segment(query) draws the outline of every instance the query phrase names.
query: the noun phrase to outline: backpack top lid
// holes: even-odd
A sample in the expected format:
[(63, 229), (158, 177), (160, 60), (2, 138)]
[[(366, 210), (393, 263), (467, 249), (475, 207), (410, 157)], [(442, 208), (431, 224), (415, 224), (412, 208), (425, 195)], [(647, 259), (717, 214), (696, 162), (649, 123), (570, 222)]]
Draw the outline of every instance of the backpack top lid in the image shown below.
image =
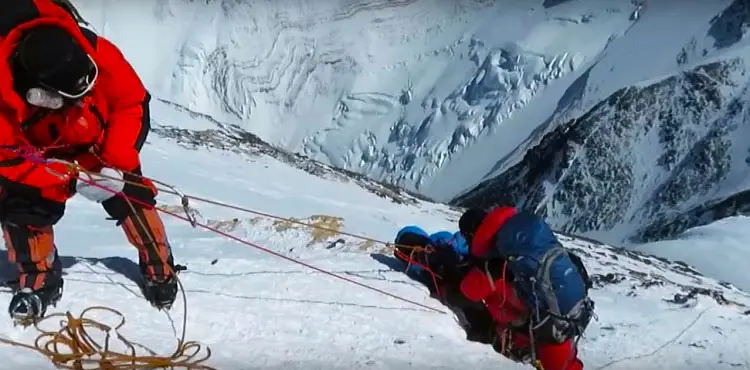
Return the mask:
[(535, 311), (544, 309), (555, 315), (565, 315), (575, 310), (588, 294), (585, 279), (564, 248), (559, 242), (551, 229), (544, 220), (533, 214), (522, 212), (507, 221), (499, 231), (490, 255), (507, 259), (509, 268), (516, 278), (516, 286), (522, 299)]
[(508, 217), (496, 233), (496, 237), (494, 245), (487, 253), (488, 257), (498, 257), (505, 258), (513, 256), (524, 256), (539, 259), (550, 249), (560, 245), (554, 233), (546, 222), (541, 218), (531, 213), (525, 212), (519, 212), (510, 217)]
[(453, 247), (460, 255), (465, 256), (469, 256), (469, 249), (468, 244), (466, 240), (463, 235), (459, 232), (455, 232), (453, 236)]
[(451, 250), (458, 257), (468, 256), (468, 247), (464, 238), (459, 232), (440, 231), (430, 235), (433, 246)]
[(394, 240), (397, 244), (397, 240), (403, 236), (405, 234), (416, 234), (425, 236), (429, 236), (429, 234), (421, 228), (419, 226), (413, 225), (409, 225), (403, 227), (398, 231)]

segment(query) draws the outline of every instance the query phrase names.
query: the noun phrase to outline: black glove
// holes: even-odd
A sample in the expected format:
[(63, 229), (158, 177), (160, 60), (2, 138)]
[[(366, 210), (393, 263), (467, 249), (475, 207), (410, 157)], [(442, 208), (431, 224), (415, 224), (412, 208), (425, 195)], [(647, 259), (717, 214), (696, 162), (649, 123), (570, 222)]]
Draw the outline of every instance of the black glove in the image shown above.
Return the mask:
[(478, 342), (485, 344), (492, 344), (494, 341), (497, 334), (496, 326), (492, 317), (488, 310), (483, 305), (480, 307), (467, 307), (463, 310), (465, 318), (466, 318), (470, 327), (466, 330), (467, 340)]

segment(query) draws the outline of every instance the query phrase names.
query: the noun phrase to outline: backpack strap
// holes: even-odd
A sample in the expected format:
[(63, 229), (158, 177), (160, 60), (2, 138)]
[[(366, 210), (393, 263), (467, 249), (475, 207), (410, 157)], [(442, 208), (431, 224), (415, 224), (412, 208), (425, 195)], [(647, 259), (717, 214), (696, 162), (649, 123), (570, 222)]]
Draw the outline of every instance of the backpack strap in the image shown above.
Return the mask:
[(559, 245), (552, 248), (545, 253), (540, 260), (536, 275), (532, 281), (532, 285), (538, 285), (540, 289), (543, 293), (543, 297), (539, 297), (545, 301), (549, 313), (553, 315), (561, 317), (563, 316), (559, 309), (559, 305), (553, 287), (546, 283), (551, 280), (549, 275), (550, 265), (556, 258), (566, 253), (566, 249)]
[[(579, 337), (584, 332), (590, 321), (594, 316), (594, 303), (588, 295), (588, 290), (591, 285), (591, 281), (581, 259), (562, 245), (558, 244), (544, 255), (540, 262), (539, 269), (535, 280), (531, 284), (539, 284), (542, 278), (541, 283), (538, 287), (548, 305), (548, 309), (544, 316), (537, 317), (532, 329), (535, 333), (546, 341), (560, 342), (566, 338)], [(584, 298), (579, 301), (565, 314), (559, 313), (556, 296), (550, 285), (544, 282), (549, 282), (549, 268), (554, 259), (566, 253), (583, 278), (586, 289)], [(543, 314), (537, 312), (537, 316)]]

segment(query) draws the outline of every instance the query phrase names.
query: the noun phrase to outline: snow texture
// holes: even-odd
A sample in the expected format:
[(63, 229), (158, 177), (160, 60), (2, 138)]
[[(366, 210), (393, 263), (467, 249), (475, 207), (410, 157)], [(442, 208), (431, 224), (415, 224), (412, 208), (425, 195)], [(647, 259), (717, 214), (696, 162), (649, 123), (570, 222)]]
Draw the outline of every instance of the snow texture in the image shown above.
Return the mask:
[[(744, 29), (744, 2), (687, 2), (685, 6), (666, 8), (666, 2), (649, 2), (643, 8), (636, 23), (622, 36), (612, 41), (600, 59), (586, 68), (569, 87), (557, 106), (554, 114), (509, 157), (498, 162), (481, 184), (455, 198), (452, 203), (461, 206), (486, 206), (499, 203), (512, 203), (546, 216), (556, 229), (590, 236), (616, 244), (653, 241), (673, 237), (692, 227), (706, 224), (724, 217), (748, 211), (747, 192), (750, 188), (748, 130), (748, 60), (750, 53), (747, 42), (737, 32)], [(673, 19), (680, 19), (680, 26), (666, 20), (667, 13)]]
[(750, 227), (750, 217), (744, 216), (736, 216), (722, 219), (707, 225), (689, 229), (674, 239), (648, 243), (632, 246), (633, 249), (649, 253), (656, 253), (667, 258), (678, 259), (697, 267), (705, 274), (724, 281), (731, 282), (739, 288), (750, 292), (750, 276), (747, 272), (745, 264), (748, 258), (747, 231), (746, 227)]
[[(452, 315), (432, 312), (330, 277), (203, 230), (192, 228), (187, 222), (164, 215), (177, 262), (189, 268), (181, 276), (188, 293), (188, 339), (196, 339), (214, 349), (211, 365), (223, 369), (374, 369), (527, 368), (501, 358), (487, 346), (468, 342)], [(580, 348), (587, 368), (730, 369), (744, 364), (748, 355), (742, 336), (749, 328), (747, 312), (750, 298), (733, 287), (702, 276), (689, 266), (561, 235), (562, 243), (581, 254), (597, 284), (593, 293), (599, 320), (592, 323)], [(214, 148), (187, 148), (178, 139), (152, 136), (144, 149), (144, 172), (189, 194), (224, 201), (268, 213), (310, 221), (325, 220), (342, 230), (388, 241), (402, 225), (417, 223), (429, 230), (454, 230), (458, 213), (447, 206), (415, 200), (407, 204), (384, 198), (350, 180), (320, 177), (262, 153), (234, 153)], [(135, 281), (139, 280), (135, 252), (99, 205), (77, 196), (70, 201), (66, 216), (56, 227), (56, 241), (65, 266), (66, 292), (56, 310), (76, 314), (90, 305), (105, 305), (121, 310), (129, 321), (122, 334), (164, 354), (172, 352), (184, 302), (179, 301), (168, 315), (155, 310), (140, 296)], [(339, 235), (329, 235), (220, 207), (194, 202), (192, 212), (202, 221), (277, 252), (432, 307), (441, 308), (424, 287), (408, 279), (382, 246)], [(0, 354), (12, 369), (39, 369), (52, 368), (42, 356), (16, 348), (0, 347)], [(0, 335), (29, 343), (37, 333), (32, 329), (14, 328), (8, 320), (0, 320)], [(179, 199), (161, 193), (159, 207), (179, 210)], [(156, 121), (170, 118), (156, 112)], [(632, 355), (637, 358), (606, 364)]]
[[(744, 1), (635, 2), (624, 0), (526, 1), (310, 1), (74, 0), (94, 29), (121, 46), (155, 96), (153, 111), (154, 131), (144, 151), (144, 172), (190, 193), (282, 216), (332, 224), (344, 230), (388, 241), (402, 225), (418, 223), (428, 230), (455, 230), (458, 210), (372, 179), (394, 183), (436, 199), (463, 205), (497, 203), (496, 193), (539, 211), (559, 230), (562, 243), (581, 254), (596, 282), (597, 315), (580, 346), (586, 369), (732, 369), (749, 365), (744, 335), (750, 328), (750, 296), (731, 285), (700, 274), (690, 263), (709, 275), (747, 288), (747, 279), (721, 268), (714, 245), (733, 261), (748, 260), (741, 234), (726, 233), (747, 221), (741, 218), (690, 230), (745, 208), (748, 177), (747, 73), (746, 6)], [(451, 315), (435, 313), (326, 276), (164, 216), (177, 261), (189, 267), (181, 276), (188, 294), (188, 339), (197, 339), (214, 349), (212, 365), (222, 369), (454, 368), (525, 369), (502, 358), (487, 346), (469, 343)], [(136, 253), (98, 205), (76, 196), (55, 231), (65, 267), (66, 293), (56, 310), (77, 313), (90, 305), (111, 305), (127, 315), (126, 336), (164, 354), (173, 351), (183, 301), (168, 315), (153, 310), (138, 293)], [(338, 235), (328, 235), (205, 204), (194, 204), (200, 220), (270, 249), (439, 309), (424, 287), (405, 277), (381, 245)], [(689, 228), (683, 239), (629, 247), (673, 258), (676, 262), (572, 236), (584, 233), (616, 242), (631, 238), (647, 241), (677, 235)], [(50, 369), (47, 359), (17, 348), (0, 347), (9, 369)], [(0, 319), (0, 336), (30, 343), (37, 334)], [(161, 206), (176, 210), (180, 200), (162, 193)], [(0, 269), (12, 279), (12, 267)]]
[[(252, 135), (280, 150), (301, 154), (320, 162), (458, 205), (490, 205), (508, 200), (543, 214), (560, 230), (595, 236), (613, 243), (659, 240), (744, 209), (749, 147), (739, 138), (747, 136), (745, 121), (747, 42), (743, 37), (748, 17), (744, 1), (652, 1), (608, 0), (547, 1), (380, 1), (372, 0), (312, 2), (305, 0), (243, 2), (170, 0), (112, 1), (75, 0), (76, 4), (96, 31), (118, 43), (158, 99), (211, 119), (205, 129), (220, 125), (240, 136)], [(189, 120), (162, 123), (174, 129), (196, 129)]]
[[(373, 0), (313, 2), (302, 0), (244, 2), (167, 0), (146, 0), (134, 2), (75, 0), (83, 15), (98, 31), (120, 45), (156, 96), (209, 116), (224, 124), (236, 124), (277, 147), (307, 155), (314, 159), (445, 200), (477, 182), (495, 161), (511, 151), (546, 118), (538, 106), (527, 108), (532, 101), (561, 93), (569, 78), (598, 58), (610, 42), (634, 23), (629, 17), (635, 6), (628, 0), (581, 0), (573, 2), (485, 1)], [(477, 158), (476, 153), (485, 153), (489, 147), (494, 154), (487, 159)], [(516, 115), (526, 111), (540, 113), (516, 119)]]

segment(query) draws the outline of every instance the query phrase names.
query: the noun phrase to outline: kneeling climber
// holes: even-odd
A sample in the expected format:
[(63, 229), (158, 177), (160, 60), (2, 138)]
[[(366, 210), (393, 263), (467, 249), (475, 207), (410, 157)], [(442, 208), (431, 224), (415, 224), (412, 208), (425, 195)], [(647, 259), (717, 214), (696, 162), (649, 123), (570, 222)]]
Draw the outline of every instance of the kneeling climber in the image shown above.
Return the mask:
[(467, 264), (469, 253), (466, 241), (460, 232), (441, 231), (429, 234), (423, 229), (414, 225), (404, 227), (398, 232), (394, 240), (396, 247), (394, 251), (395, 257), (406, 264), (406, 274), (426, 286), (433, 297), (437, 298), (455, 313), (461, 326), (466, 331), (466, 340), (490, 344), (494, 333), (494, 327), (492, 317), (487, 309), (480, 305), (467, 306), (462, 308), (452, 306), (445, 301), (443, 291), (457, 285), (471, 266)]
[[(19, 284), (9, 304), (8, 313), (15, 322), (27, 325), (43, 317), (48, 307), (56, 304), (63, 296), (64, 275), (54, 230), (66, 212), (66, 203), (76, 194), (100, 204), (104, 211), (123, 231), (127, 239), (137, 250), (144, 297), (157, 309), (168, 309), (174, 302), (178, 289), (172, 252), (163, 222), (155, 207), (158, 188), (142, 176), (141, 150), (150, 132), (150, 95), (136, 72), (121, 51), (109, 40), (79, 25), (69, 2), (48, 0), (4, 1), (0, 19), (0, 147), (0, 222), (10, 262), (17, 267)], [(95, 247), (96, 240), (80, 240)]]
[(468, 256), (468, 250), (466, 242), (459, 232), (452, 233), (448, 231), (441, 231), (429, 234), (423, 229), (417, 226), (412, 225), (401, 228), (394, 239), (395, 248), (394, 256), (407, 265), (405, 273), (411, 277), (427, 286), (432, 295), (436, 294), (442, 280), (448, 277), (443, 275), (452, 275), (457, 266)]

